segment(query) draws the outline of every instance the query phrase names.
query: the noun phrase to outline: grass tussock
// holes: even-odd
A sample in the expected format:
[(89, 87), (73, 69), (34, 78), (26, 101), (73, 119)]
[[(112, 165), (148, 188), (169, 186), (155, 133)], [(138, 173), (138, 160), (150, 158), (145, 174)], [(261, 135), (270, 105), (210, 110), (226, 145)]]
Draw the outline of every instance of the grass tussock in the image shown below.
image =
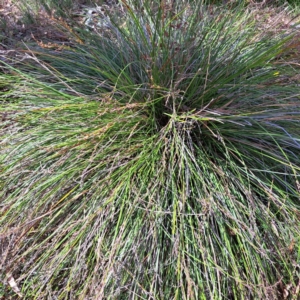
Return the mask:
[(284, 293), (296, 299), (299, 276), (300, 242), (299, 170), (300, 142), (300, 112), (299, 85), (281, 81), (297, 71), (285, 65), (273, 63), (289, 37), (273, 36), (257, 31), (250, 12), (237, 8), (230, 11), (214, 11), (198, 1), (131, 1), (123, 1), (121, 17), (107, 16), (101, 26), (92, 33), (80, 28), (76, 33), (77, 45), (60, 53), (42, 48), (39, 52), (31, 50), (20, 66), (13, 68), (3, 63), (2, 67), (6, 72), (1, 74), (0, 99), (1, 122), (0, 129), (0, 234), (3, 277), (12, 276), (25, 299), (280, 299)]

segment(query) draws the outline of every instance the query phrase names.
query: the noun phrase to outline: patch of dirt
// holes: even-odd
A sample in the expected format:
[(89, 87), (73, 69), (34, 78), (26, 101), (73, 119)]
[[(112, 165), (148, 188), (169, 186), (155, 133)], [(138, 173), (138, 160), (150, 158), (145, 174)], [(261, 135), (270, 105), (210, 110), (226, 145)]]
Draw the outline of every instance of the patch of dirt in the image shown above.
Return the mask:
[(2, 33), (0, 36), (0, 45), (3, 51), (8, 48), (16, 50), (20, 48), (23, 49), (24, 47), (23, 43), (26, 43), (36, 41), (43, 41), (64, 42), (68, 41), (67, 35), (65, 33), (58, 29), (59, 19), (55, 18), (48, 14), (42, 6), (33, 14), (29, 14), (29, 12), (24, 12), (15, 4), (8, 0), (6, 5), (0, 5), (0, 17), (1, 21), (0, 25), (0, 29)]
[[(0, 0), (0, 60), (10, 64), (14, 61), (19, 61), (26, 57), (27, 45), (31, 47), (44, 48), (51, 49), (55, 51), (60, 51), (74, 44), (74, 39), (69, 38), (72, 28), (64, 18), (58, 16), (55, 11), (50, 11), (41, 5), (33, 9), (30, 13), (19, 6), (12, 0)], [(90, 0), (77, 0), (73, 2), (73, 7), (67, 12), (72, 16), (72, 20), (82, 24), (86, 22), (87, 18), (92, 19), (97, 16), (98, 12), (102, 13), (108, 10), (111, 10), (116, 7), (117, 3), (115, 0), (98, 0), (94, 1)], [(89, 25), (89, 30), (93, 27)]]

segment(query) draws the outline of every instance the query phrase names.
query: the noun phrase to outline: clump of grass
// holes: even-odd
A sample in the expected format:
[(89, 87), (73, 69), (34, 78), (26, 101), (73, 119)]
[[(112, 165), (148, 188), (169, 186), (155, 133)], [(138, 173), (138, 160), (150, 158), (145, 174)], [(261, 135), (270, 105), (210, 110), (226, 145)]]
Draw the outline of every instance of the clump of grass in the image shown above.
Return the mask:
[[(122, 22), (107, 17), (105, 25), (90, 35), (86, 30), (75, 34), (83, 42), (61, 53), (51, 52), (31, 53), (34, 64), (24, 63), (20, 70), (10, 68), (17, 80), (13, 88), (1, 95), (1, 111), (10, 115), (10, 122), (1, 123), (0, 162), (1, 236), (4, 273), (13, 276), (25, 298), (100, 299), (279, 299), (284, 291), (296, 295), (299, 273), (297, 266), (300, 257), (299, 234), (299, 175), (300, 133), (299, 87), (292, 83), (288, 86), (278, 79), (295, 70), (271, 63), (281, 52), (285, 40), (257, 33), (250, 14), (240, 9), (219, 13), (197, 1), (184, 4), (180, 1), (148, 1), (124, 2)], [(12, 77), (4, 76), (3, 80), (9, 83)]]

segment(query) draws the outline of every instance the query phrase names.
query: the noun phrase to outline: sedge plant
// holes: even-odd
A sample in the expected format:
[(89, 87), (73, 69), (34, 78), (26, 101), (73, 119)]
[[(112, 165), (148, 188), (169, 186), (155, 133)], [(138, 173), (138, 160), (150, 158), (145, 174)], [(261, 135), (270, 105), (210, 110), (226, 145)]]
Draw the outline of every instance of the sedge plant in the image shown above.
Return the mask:
[(299, 275), (300, 243), (299, 169), (300, 141), (300, 110), (299, 87), (296, 83), (283, 81), (297, 70), (283, 64), (275, 64), (288, 37), (274, 36), (258, 32), (250, 12), (237, 8), (230, 11), (214, 10), (201, 1), (124, 1), (117, 19), (107, 15), (103, 26), (92, 32), (78, 28), (74, 37), (74, 46), (58, 52), (47, 49), (29, 49), (26, 59), (12, 67), (3, 63), (1, 98), (0, 155), (0, 224), (2, 280), (7, 282), (6, 291), (12, 294), (12, 281), (16, 293), (27, 299), (281, 299), (284, 292), (296, 298)]

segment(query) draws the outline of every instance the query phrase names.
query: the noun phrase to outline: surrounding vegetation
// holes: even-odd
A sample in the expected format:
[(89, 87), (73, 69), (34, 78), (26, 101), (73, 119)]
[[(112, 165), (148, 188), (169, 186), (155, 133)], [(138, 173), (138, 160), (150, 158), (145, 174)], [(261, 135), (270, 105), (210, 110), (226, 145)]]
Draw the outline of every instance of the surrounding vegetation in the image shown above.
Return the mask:
[(54, 49), (43, 44), (27, 46), (21, 57), (0, 60), (0, 253), (1, 257), (0, 294), (3, 298), (47, 299), (299, 299), (300, 279), (300, 111), (299, 64), (289, 62), (294, 31), (270, 32), (262, 29), (255, 20), (252, 10), (243, 3), (227, 6), (208, 4), (202, 0), (174, 1), (124, 0), (107, 13), (99, 12), (97, 22), (89, 27), (71, 17), (66, 9), (59, 11), (55, 1), (44, 2), (45, 7), (68, 37), (70, 42)]

